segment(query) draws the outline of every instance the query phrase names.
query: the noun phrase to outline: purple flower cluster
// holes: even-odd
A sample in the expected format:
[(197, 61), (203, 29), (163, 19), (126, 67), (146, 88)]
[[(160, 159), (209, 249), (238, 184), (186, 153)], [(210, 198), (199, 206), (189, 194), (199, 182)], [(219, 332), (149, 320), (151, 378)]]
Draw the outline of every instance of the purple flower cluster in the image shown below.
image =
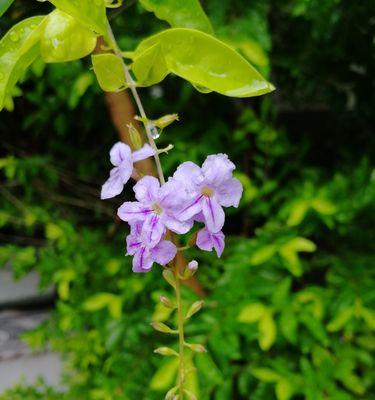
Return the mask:
[[(215, 250), (219, 258), (224, 250), (225, 242), (225, 237), (222, 231), (225, 218), (223, 207), (238, 207), (239, 202), (242, 195), (242, 186), (239, 180), (233, 177), (235, 166), (225, 154), (209, 155), (201, 167), (191, 162), (186, 162), (180, 165), (172, 177), (162, 186), (155, 177), (146, 176), (137, 182), (133, 188), (137, 202), (124, 202), (118, 210), (118, 216), (124, 221), (128, 222), (131, 228), (130, 234), (127, 238), (127, 255), (133, 255), (133, 272), (149, 272), (154, 262), (164, 265), (172, 261), (176, 254), (178, 248), (170, 241), (164, 239), (168, 230), (178, 234), (184, 234), (190, 231), (195, 221), (202, 223), (206, 226), (197, 233), (196, 245), (202, 250), (209, 251)], [(133, 172), (133, 162), (152, 156), (154, 150), (146, 144), (142, 149), (132, 153), (129, 147), (122, 143), (117, 143), (110, 152), (111, 161), (115, 168), (111, 170), (110, 178), (102, 187), (102, 198), (108, 198), (113, 197), (120, 193)]]

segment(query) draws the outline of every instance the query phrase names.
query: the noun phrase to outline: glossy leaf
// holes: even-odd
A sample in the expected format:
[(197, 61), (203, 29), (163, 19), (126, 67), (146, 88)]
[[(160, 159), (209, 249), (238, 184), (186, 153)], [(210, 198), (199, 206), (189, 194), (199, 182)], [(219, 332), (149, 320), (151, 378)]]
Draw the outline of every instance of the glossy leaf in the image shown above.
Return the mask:
[(25, 71), (38, 56), (40, 51), (38, 42), (41, 34), (41, 25), (45, 17), (41, 16), (36, 16), (24, 20), (12, 27), (0, 41), (0, 110), (2, 109), (7, 98), (11, 97), (12, 90)]
[(0, 0), (0, 17), (5, 13), (12, 4), (14, 0)]
[(41, 39), (41, 54), (44, 61), (49, 63), (70, 61), (84, 57), (91, 53), (94, 49), (96, 44), (96, 35), (89, 29), (80, 23), (74, 18), (64, 12), (56, 10), (47, 16)]
[(189, 28), (195, 29), (209, 33), (213, 32), (212, 26), (201, 5), (199, 0), (141, 0), (140, 3), (145, 9), (154, 13), (158, 19), (167, 21), (172, 27)]
[(195, 87), (204, 92), (215, 91), (224, 95), (235, 97), (248, 97), (261, 95), (273, 91), (274, 87), (269, 83), (237, 52), (219, 40), (205, 33), (191, 29), (177, 28), (163, 31), (143, 41), (133, 54), (133, 63), (132, 68), (140, 85), (149, 86), (160, 82), (168, 73), (172, 73), (192, 83)]
[(124, 73), (122, 61), (118, 57), (113, 54), (107, 53), (109, 54), (100, 54), (92, 56), (92, 61), (95, 73), (100, 86), (104, 91), (111, 92), (116, 92), (123, 89), (127, 87), (126, 81)]
[(82, 23), (86, 25), (99, 34), (106, 35), (107, 30), (106, 19), (106, 10), (104, 0), (49, 0), (53, 5), (60, 10), (65, 12), (71, 16), (75, 18)]

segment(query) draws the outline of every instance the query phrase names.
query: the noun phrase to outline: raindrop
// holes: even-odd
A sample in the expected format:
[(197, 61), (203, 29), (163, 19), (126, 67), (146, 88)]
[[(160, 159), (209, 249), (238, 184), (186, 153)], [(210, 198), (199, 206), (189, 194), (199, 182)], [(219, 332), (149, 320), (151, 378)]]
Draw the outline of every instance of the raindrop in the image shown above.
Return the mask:
[(13, 31), (11, 32), (9, 38), (10, 36), (11, 41), (15, 42), (19, 41), (19, 34), (17, 32)]
[(160, 137), (160, 133), (156, 126), (152, 125), (150, 125), (150, 133), (152, 138), (154, 139), (158, 139)]

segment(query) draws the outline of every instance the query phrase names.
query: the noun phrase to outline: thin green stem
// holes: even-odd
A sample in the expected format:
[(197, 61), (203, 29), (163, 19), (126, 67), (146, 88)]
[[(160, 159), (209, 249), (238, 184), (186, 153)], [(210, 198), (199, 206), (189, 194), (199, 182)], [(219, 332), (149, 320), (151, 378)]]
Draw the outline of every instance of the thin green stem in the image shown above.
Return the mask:
[(178, 381), (179, 395), (179, 399), (183, 399), (185, 375), (184, 354), (185, 341), (184, 336), (184, 318), (182, 306), (181, 295), (181, 288), (179, 275), (178, 268), (175, 264), (174, 275), (175, 273), (175, 289), (177, 306), (178, 322), (179, 347), (179, 370)]
[(108, 36), (107, 40), (111, 43), (108, 43), (111, 47), (117, 57), (121, 60), (125, 77), (127, 84), (131, 91), (142, 119), (146, 132), (148, 140), (151, 146), (155, 151), (154, 157), (160, 182), (162, 184), (166, 183), (162, 169), (158, 151), (157, 147), (151, 133), (151, 126), (149, 122), (142, 103), (136, 88), (136, 84), (131, 75), (129, 69), (124, 60), (123, 56), (115, 38), (111, 27), (108, 21)]

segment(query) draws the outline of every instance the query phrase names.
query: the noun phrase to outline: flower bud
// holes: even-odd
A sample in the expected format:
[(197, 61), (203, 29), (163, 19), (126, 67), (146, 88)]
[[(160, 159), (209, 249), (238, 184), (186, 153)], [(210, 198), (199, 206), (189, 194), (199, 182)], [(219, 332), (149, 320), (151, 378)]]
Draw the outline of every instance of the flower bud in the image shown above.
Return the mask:
[(162, 347), (155, 349), (154, 352), (155, 353), (166, 356), (178, 356), (178, 353), (174, 350), (170, 348), (166, 347)]
[(167, 333), (171, 334), (176, 333), (176, 331), (172, 329), (165, 324), (161, 322), (159, 322), (155, 321), (151, 323), (151, 325), (155, 330), (163, 333)]
[(166, 395), (165, 400), (175, 400), (177, 399), (176, 394), (178, 390), (178, 387), (176, 386), (169, 390), (167, 394)]
[(172, 309), (176, 308), (175, 307), (175, 304), (167, 297), (163, 295), (161, 295), (159, 299), (162, 304), (166, 307)]
[(195, 314), (200, 311), (204, 303), (204, 301), (200, 300), (202, 301), (197, 301), (192, 304), (187, 313), (185, 319), (188, 319)]
[(168, 114), (156, 120), (154, 120), (152, 121), (154, 125), (161, 129), (164, 129), (175, 121), (179, 121), (179, 119), (178, 114)]
[(195, 260), (193, 260), (188, 263), (188, 269), (194, 273), (198, 268), (198, 262)]
[(137, 129), (131, 123), (126, 125), (128, 129), (131, 142), (134, 148), (137, 150), (141, 148), (143, 143), (140, 135)]
[(162, 274), (164, 278), (171, 286), (175, 288), (175, 277), (173, 273), (170, 269), (164, 269)]
[(199, 344), (192, 344), (186, 343), (184, 344), (194, 352), (203, 353), (207, 352), (206, 348), (203, 345)]

